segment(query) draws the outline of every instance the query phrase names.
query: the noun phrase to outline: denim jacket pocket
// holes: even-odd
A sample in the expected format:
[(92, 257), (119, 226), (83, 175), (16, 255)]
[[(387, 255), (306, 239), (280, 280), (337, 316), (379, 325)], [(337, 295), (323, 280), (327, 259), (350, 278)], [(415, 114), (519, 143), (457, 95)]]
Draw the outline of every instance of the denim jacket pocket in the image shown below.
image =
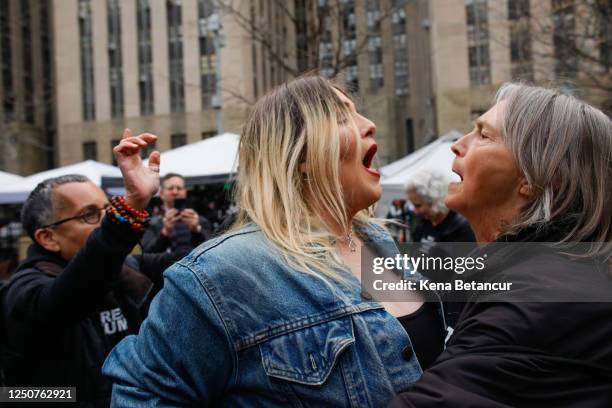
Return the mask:
[(324, 384), (332, 372), (342, 352), (355, 342), (351, 316), (308, 327), (279, 336), (261, 344), (260, 349), (264, 368), (267, 375), (275, 378), (305, 385), (317, 386)]

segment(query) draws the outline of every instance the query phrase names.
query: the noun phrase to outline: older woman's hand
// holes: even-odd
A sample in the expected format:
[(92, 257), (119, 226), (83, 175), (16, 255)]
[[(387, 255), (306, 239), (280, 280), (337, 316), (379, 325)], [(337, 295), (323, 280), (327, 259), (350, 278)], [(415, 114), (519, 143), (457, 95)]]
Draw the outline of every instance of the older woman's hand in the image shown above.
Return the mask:
[(144, 133), (134, 137), (130, 129), (125, 129), (121, 140), (119, 144), (112, 149), (123, 177), (126, 191), (126, 200), (127, 204), (136, 209), (140, 210), (144, 209), (154, 194), (158, 191), (160, 182), (159, 174), (160, 156), (159, 152), (155, 151), (150, 154), (148, 164), (148, 168), (144, 166), (139, 152), (149, 144), (153, 143), (157, 140), (157, 136), (148, 133)]

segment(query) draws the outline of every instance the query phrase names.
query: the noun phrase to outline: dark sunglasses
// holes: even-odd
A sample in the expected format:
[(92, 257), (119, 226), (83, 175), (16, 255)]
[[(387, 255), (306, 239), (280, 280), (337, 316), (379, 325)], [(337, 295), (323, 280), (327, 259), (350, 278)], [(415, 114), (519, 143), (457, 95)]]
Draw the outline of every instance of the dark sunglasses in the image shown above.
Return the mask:
[(44, 226), (39, 228), (50, 228), (55, 227), (69, 221), (79, 219), (83, 222), (87, 224), (94, 225), (99, 223), (103, 216), (104, 212), (108, 206), (108, 204), (101, 208), (90, 208), (81, 214), (72, 217), (66, 218)]

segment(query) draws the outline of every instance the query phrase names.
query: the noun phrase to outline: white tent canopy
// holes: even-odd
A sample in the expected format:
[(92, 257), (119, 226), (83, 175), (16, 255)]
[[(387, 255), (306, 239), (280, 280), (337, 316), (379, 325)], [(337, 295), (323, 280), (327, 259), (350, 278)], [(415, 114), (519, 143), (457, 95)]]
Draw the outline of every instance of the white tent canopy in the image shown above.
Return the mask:
[[(202, 184), (225, 181), (229, 175), (235, 173), (237, 166), (237, 160), (239, 141), (239, 135), (231, 133), (225, 133), (197, 142), (186, 145), (161, 153), (160, 164), (160, 176), (170, 173), (178, 173), (185, 177), (189, 184)], [(122, 187), (123, 183), (120, 177), (105, 177), (103, 182), (105, 187)], [(108, 191), (116, 190), (113, 188)]]
[(0, 186), (2, 186), (16, 182), (23, 179), (23, 177), (21, 176), (6, 172), (0, 171)]
[(87, 160), (82, 162), (66, 166), (37, 173), (12, 183), (0, 186), (0, 204), (19, 203), (24, 202), (32, 190), (41, 182), (46, 179), (70, 174), (78, 174), (86, 176), (96, 185), (101, 186), (102, 176), (111, 176), (120, 177), (120, 172), (117, 167), (91, 160)]
[(165, 152), (161, 154), (160, 176), (171, 172), (180, 174), (187, 178), (194, 177), (201, 177), (219, 175), (227, 175), (235, 172), (237, 165), (237, 157), (239, 142), (239, 135), (231, 133), (225, 133), (198, 142), (176, 148)]
[(409, 181), (418, 173), (425, 170), (436, 170), (445, 174), (452, 180), (459, 180), (458, 176), (452, 172), (452, 163), (455, 156), (451, 150), (451, 145), (463, 135), (455, 130), (451, 131), (435, 140), (435, 141), (421, 148), (401, 159), (385, 166), (380, 169), (383, 192), (376, 211), (378, 216), (384, 216), (388, 211), (390, 203), (395, 199), (405, 199), (405, 190)]

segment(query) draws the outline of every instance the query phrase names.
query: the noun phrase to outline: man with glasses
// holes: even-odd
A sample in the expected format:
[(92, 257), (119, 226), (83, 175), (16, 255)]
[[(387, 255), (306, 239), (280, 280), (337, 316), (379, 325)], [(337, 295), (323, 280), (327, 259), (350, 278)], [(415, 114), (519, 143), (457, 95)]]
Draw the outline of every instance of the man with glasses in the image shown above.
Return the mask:
[(160, 195), (163, 205), (161, 214), (152, 218), (149, 226), (142, 239), (142, 244), (144, 252), (151, 252), (174, 251), (177, 246), (189, 246), (193, 248), (208, 239), (211, 233), (211, 223), (204, 217), (199, 215), (194, 209), (186, 208), (185, 203), (187, 193), (184, 177), (175, 173), (167, 173), (161, 180)]
[[(163, 270), (176, 260), (175, 254), (129, 255), (143, 234), (128, 225), (105, 216), (105, 208), (110, 204), (104, 192), (83, 175), (68, 175), (42, 181), (32, 192), (24, 204), (22, 212), (22, 225), (34, 243), (28, 249), (28, 253), (9, 283), (0, 292), (0, 349), (6, 374), (5, 384), (11, 386), (76, 386), (77, 406), (108, 407), (110, 403), (111, 384), (101, 374), (102, 363), (114, 345), (127, 335), (137, 332), (156, 284), (161, 285)], [(133, 137), (127, 129), (122, 142), (114, 150), (124, 178), (127, 195), (124, 202), (131, 207), (142, 211), (159, 185), (159, 152), (151, 153), (148, 170), (142, 164), (138, 151), (157, 138), (147, 134)], [(186, 249), (176, 256), (184, 256)]]

